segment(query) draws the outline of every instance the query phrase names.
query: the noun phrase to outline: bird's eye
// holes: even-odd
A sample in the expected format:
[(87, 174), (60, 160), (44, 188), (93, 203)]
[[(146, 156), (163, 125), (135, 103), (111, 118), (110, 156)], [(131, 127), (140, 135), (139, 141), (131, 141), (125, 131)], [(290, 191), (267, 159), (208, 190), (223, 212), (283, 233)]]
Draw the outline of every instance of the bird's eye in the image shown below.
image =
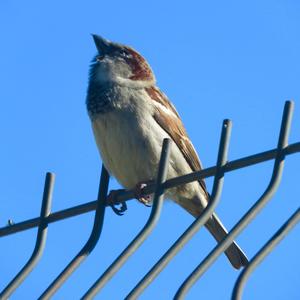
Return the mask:
[(125, 57), (129, 56), (128, 55), (128, 53), (124, 50), (120, 50), (120, 56)]
[(104, 55), (100, 55), (96, 57), (96, 61), (98, 61), (98, 62), (103, 60), (104, 59)]

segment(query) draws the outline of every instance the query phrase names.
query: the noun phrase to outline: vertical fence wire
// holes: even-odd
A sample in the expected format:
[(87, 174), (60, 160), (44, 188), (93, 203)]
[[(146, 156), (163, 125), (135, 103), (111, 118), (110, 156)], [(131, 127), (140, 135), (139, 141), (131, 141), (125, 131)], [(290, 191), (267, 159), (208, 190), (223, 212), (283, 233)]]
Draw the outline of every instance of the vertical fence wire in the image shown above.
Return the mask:
[(47, 173), (45, 180), (43, 196), (42, 205), (40, 215), (40, 222), (38, 227), (38, 231), (35, 246), (32, 255), (24, 266), (8, 285), (4, 289), (0, 294), (0, 299), (7, 299), (17, 288), (25, 279), (36, 265), (40, 259), (43, 253), (46, 241), (47, 235), (48, 223), (47, 225), (46, 219), (50, 212), (52, 199), (53, 189), (55, 179), (55, 175), (51, 173)]
[(300, 220), (300, 207), (284, 224), (271, 238), (259, 251), (250, 261), (248, 265), (243, 269), (238, 278), (234, 287), (232, 296), (232, 300), (241, 300), (244, 287), (250, 275), (255, 269), (263, 260), (276, 246), (293, 228)]
[(67, 279), (75, 270), (86, 257), (92, 252), (98, 241), (102, 230), (104, 217), (105, 213), (106, 200), (109, 182), (109, 175), (107, 171), (103, 165), (101, 175), (99, 186), (97, 207), (95, 214), (93, 227), (92, 231), (88, 240), (81, 250), (58, 276), (43, 293), (38, 299), (49, 299)]
[(169, 160), (171, 141), (170, 139), (164, 139), (162, 149), (157, 178), (156, 183), (156, 189), (155, 191), (152, 209), (148, 220), (144, 227), (127, 247), (107, 269), (100, 277), (85, 294), (81, 299), (90, 299), (96, 295), (100, 290), (122, 266), (126, 261), (138, 248), (152, 231), (157, 223), (159, 218), (163, 201), (163, 197), (164, 191), (163, 183), (165, 182), (167, 175)]
[[(192, 286), (203, 274), (217, 258), (220, 254), (226, 250), (235, 238), (263, 208), (275, 193), (280, 182), (282, 174), (285, 156), (293, 153), (300, 152), (300, 142), (288, 146), (288, 137), (293, 109), (293, 101), (287, 101), (285, 105), (277, 148), (229, 162), (226, 161), (227, 157), (231, 125), (230, 120), (224, 120), (223, 124), (218, 156), (217, 165), (207, 169), (167, 180), (166, 179), (170, 147), (170, 140), (164, 140), (155, 190), (153, 186), (149, 186), (144, 189), (145, 193), (155, 193), (154, 202), (149, 219), (146, 224), (136, 237), (84, 295), (81, 299), (91, 299), (111, 278), (142, 243), (152, 231), (159, 219), (164, 191), (166, 189), (197, 180), (210, 176), (215, 176), (211, 198), (207, 206), (202, 213), (179, 238), (158, 261), (128, 295), (125, 299), (130, 300), (136, 299), (143, 291), (158, 275), (169, 262), (206, 222), (217, 206), (222, 189), (224, 173), (272, 159), (275, 159), (271, 180), (266, 190), (258, 200), (244, 215), (236, 224), (228, 234), (206, 257), (188, 277), (178, 290), (175, 296), (175, 300), (183, 299), (186, 294)], [(96, 209), (94, 220), (93, 229), (87, 242), (80, 251), (44, 292), (39, 299), (49, 299), (96, 246), (102, 231), (109, 180), (109, 176), (106, 169), (102, 167), (98, 196), (98, 200), (50, 214), (51, 203), (54, 180), (54, 174), (47, 173), (46, 177), (40, 217), (28, 220), (8, 227), (0, 228), (0, 236), (3, 236), (38, 226), (38, 232), (35, 247), (29, 260), (15, 277), (4, 289), (0, 294), (0, 299), (7, 299), (29, 274), (42, 256), (46, 240), (48, 224), (69, 217), (78, 215)], [(300, 220), (300, 209), (298, 209), (258, 252), (250, 261), (249, 265), (242, 271), (236, 282), (232, 296), (232, 300), (240, 300), (246, 281), (255, 268), (268, 254)], [(133, 197), (133, 191), (126, 191), (116, 200), (125, 201)]]
[(209, 203), (203, 212), (169, 249), (161, 258), (134, 288), (131, 292), (127, 295), (126, 300), (136, 299), (143, 291), (158, 275), (168, 263), (183, 247), (193, 236), (206, 222), (209, 218), (213, 212), (218, 203), (221, 194), (223, 183), (224, 177), (224, 173), (222, 167), (226, 164), (230, 139), (232, 124), (230, 120), (224, 120), (223, 122), (220, 141), (217, 162), (217, 171), (214, 180), (211, 198)]
[(223, 251), (225, 251), (236, 237), (262, 209), (275, 193), (281, 180), (285, 157), (284, 150), (287, 146), (293, 110), (293, 102), (288, 100), (285, 104), (277, 148), (277, 154), (274, 165), (272, 176), (269, 184), (266, 190), (260, 198), (248, 211), (238, 222), (228, 234), (226, 238), (217, 245), (206, 257), (194, 270), (183, 283), (178, 290), (174, 298), (176, 300), (182, 300), (188, 291), (218, 257)]

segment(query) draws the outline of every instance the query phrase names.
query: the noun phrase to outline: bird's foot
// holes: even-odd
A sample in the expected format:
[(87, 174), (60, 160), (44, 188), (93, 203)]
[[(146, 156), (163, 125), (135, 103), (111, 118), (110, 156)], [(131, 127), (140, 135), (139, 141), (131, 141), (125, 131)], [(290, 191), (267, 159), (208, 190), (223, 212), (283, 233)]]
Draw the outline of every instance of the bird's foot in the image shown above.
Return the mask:
[[(122, 192), (124, 192), (124, 189), (119, 189), (117, 190), (111, 190), (108, 196), (107, 197), (107, 203), (117, 215), (122, 216), (127, 209), (127, 205), (126, 202), (117, 203), (115, 199), (117, 198), (117, 196)], [(122, 206), (119, 208), (115, 206), (120, 205)]]
[(148, 181), (146, 182), (141, 182), (137, 184), (134, 190), (135, 198), (141, 203), (148, 207), (151, 207), (152, 201), (152, 196), (151, 194), (147, 195), (143, 195), (143, 189), (149, 185), (154, 183), (154, 181)]

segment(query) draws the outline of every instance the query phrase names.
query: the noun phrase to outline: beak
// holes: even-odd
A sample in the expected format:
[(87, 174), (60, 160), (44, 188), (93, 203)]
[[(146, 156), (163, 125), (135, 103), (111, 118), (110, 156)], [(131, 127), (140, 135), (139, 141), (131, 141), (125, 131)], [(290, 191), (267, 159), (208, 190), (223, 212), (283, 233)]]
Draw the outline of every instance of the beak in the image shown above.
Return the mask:
[(108, 53), (111, 47), (111, 42), (98, 35), (94, 34), (92, 34), (92, 36), (93, 38), (98, 51), (101, 55)]

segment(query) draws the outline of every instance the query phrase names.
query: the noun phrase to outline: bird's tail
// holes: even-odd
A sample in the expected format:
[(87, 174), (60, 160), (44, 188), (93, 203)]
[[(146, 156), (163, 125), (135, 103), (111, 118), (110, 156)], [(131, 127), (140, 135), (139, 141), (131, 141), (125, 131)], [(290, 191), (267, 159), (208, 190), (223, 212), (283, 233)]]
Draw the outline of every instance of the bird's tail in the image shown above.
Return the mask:
[[(246, 256), (238, 245), (234, 242), (226, 249), (225, 253), (230, 262), (234, 268), (238, 269), (248, 264), (248, 260)], [(211, 218), (209, 220), (205, 225), (206, 227), (218, 242), (221, 242), (226, 236), (227, 235), (227, 231), (219, 219), (216, 214), (213, 214)]]
[[(226, 249), (225, 253), (233, 267), (237, 269), (242, 268), (240, 267), (245, 266), (248, 264), (248, 260), (246, 256), (237, 244), (234, 242)], [(205, 201), (202, 201), (201, 205), (199, 205), (199, 200), (202, 197), (195, 197), (191, 199), (189, 198), (184, 198), (180, 195), (177, 199), (175, 198), (176, 202), (187, 211), (196, 218), (200, 215), (203, 210), (203, 207), (205, 207)], [(205, 225), (209, 231), (214, 237), (218, 243), (222, 241), (226, 236), (228, 232), (215, 213), (214, 213)]]

